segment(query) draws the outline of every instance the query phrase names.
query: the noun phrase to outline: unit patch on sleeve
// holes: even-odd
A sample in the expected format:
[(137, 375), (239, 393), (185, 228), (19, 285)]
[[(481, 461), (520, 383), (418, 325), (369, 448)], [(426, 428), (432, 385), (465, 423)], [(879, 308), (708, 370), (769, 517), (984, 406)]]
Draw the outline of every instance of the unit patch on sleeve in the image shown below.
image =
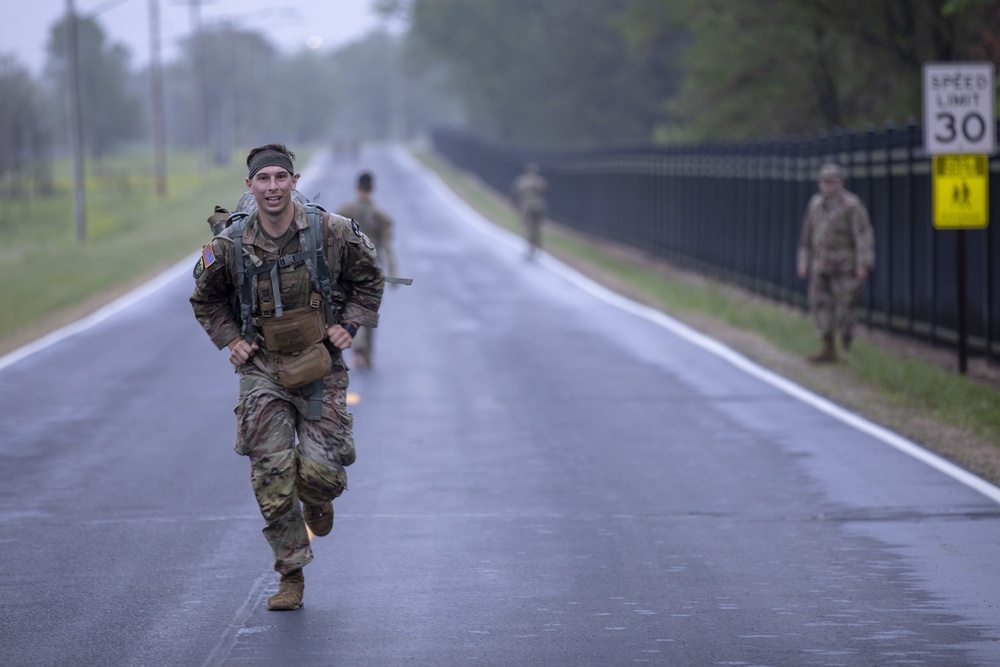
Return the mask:
[(204, 246), (201, 254), (194, 268), (193, 273), (194, 278), (197, 279), (203, 274), (206, 269), (213, 264), (216, 260), (211, 244)]
[(351, 219), (351, 223), (353, 231), (357, 236), (361, 238), (364, 243), (369, 249), (374, 250), (375, 248), (374, 244), (370, 240), (367, 235), (362, 232), (357, 222), (353, 219)]

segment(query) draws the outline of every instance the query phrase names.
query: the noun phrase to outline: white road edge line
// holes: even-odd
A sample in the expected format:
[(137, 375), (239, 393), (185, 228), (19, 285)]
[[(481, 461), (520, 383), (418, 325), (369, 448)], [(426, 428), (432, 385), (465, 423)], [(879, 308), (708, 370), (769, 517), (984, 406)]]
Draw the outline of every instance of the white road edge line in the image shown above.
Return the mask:
[[(539, 256), (540, 263), (573, 284), (600, 299), (627, 312), (646, 319), (717, 356), (752, 376), (856, 429), (873, 437), (926, 464), (1000, 504), (1000, 488), (980, 478), (909, 440), (829, 401), (757, 364), (730, 348), (659, 311), (628, 299), (604, 287), (543, 251)], [(429, 186), (445, 201), (482, 232), (505, 244), (519, 249), (523, 249), (524, 239), (496, 225), (485, 218), (447, 186), (441, 178), (418, 163), (411, 153), (398, 147), (393, 156), (422, 175)]]
[(200, 252), (196, 252), (134, 290), (111, 302), (83, 318), (54, 331), (26, 345), (14, 350), (0, 358), (0, 371), (44, 349), (94, 326), (114, 315), (126, 309), (162, 288), (185, 273), (190, 273)]

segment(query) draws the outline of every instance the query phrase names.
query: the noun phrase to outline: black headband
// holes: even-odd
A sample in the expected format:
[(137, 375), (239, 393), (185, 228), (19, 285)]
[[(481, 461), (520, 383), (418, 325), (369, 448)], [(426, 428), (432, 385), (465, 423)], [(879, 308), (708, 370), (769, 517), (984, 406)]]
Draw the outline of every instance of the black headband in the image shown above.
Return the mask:
[(257, 172), (264, 167), (269, 166), (277, 166), (285, 168), (291, 174), (294, 169), (291, 159), (284, 153), (274, 150), (264, 150), (254, 156), (250, 161), (248, 178), (252, 179)]

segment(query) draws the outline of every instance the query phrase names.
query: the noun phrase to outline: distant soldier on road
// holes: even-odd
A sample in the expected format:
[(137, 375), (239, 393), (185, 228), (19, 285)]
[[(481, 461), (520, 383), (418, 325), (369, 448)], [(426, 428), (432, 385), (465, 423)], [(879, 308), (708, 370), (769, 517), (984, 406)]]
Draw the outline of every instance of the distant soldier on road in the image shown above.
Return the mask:
[[(388, 276), (398, 276), (395, 254), (393, 248), (393, 221), (387, 213), (375, 205), (372, 196), (374, 185), (374, 176), (367, 171), (360, 174), (357, 180), (357, 196), (355, 200), (340, 207), (338, 214), (357, 222), (361, 230), (372, 242), (375, 246), (380, 264)], [(360, 327), (352, 346), (354, 365), (359, 368), (370, 367), (373, 362), (373, 332), (367, 327)]]
[(512, 197), (523, 218), (529, 243), (528, 258), (532, 258), (541, 247), (541, 226), (547, 211), (547, 206), (545, 196), (548, 186), (546, 179), (541, 176), (538, 164), (528, 162), (525, 166), (525, 172), (516, 178), (512, 185)]
[(204, 249), (194, 268), (195, 287), (190, 299), (196, 317), (218, 349), (229, 346), (229, 358), (239, 375), (235, 451), (249, 458), (251, 483), (265, 523), (263, 532), (273, 551), (275, 570), (282, 575), (277, 593), (268, 599), (269, 610), (293, 610), (301, 607), (304, 591), (303, 567), (314, 559), (307, 527), (317, 536), (329, 535), (333, 524), (333, 501), (348, 487), (345, 468), (356, 460), (351, 417), (346, 408), (347, 371), (341, 356), (360, 326), (377, 326), (384, 281), (372, 244), (352, 221), (294, 201), (296, 178), (292, 161), (295, 155), (280, 143), (254, 148), (248, 156), (246, 185), (255, 198), (255, 211), (221, 231)]
[(875, 265), (874, 235), (867, 211), (857, 196), (843, 189), (843, 171), (837, 164), (824, 164), (819, 171), (819, 192), (811, 198), (804, 218), (797, 258), (798, 276), (809, 279), (809, 301), (817, 332), (822, 340), (822, 349), (807, 358), (814, 363), (828, 363), (838, 360), (834, 336), (839, 333), (843, 350), (848, 352), (852, 345), (855, 310), (860, 301), (862, 285)]

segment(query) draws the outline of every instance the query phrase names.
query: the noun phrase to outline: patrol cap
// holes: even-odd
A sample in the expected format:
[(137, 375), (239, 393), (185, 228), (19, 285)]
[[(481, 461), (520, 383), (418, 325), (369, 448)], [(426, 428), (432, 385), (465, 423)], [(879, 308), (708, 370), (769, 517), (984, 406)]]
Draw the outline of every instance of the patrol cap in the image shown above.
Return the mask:
[(840, 166), (834, 163), (826, 163), (821, 166), (818, 175), (819, 180), (843, 180), (843, 171)]

